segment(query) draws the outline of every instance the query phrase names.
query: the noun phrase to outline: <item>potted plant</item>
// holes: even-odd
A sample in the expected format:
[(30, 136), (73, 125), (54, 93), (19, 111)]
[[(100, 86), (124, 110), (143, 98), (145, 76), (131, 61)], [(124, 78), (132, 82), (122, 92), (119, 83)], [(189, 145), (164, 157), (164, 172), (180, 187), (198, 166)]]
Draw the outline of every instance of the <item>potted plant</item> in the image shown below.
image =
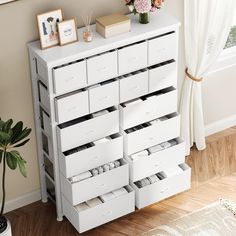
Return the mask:
[(30, 140), (27, 138), (31, 131), (31, 129), (27, 127), (23, 128), (23, 122), (21, 121), (17, 122), (12, 128), (13, 122), (12, 118), (4, 122), (0, 117), (0, 163), (2, 166), (2, 199), (0, 215), (0, 236), (11, 236), (11, 229), (10, 222), (5, 218), (3, 214), (5, 205), (5, 196), (6, 198), (5, 184), (6, 166), (13, 170), (14, 170), (18, 167), (22, 175), (26, 178), (26, 171), (25, 166), (26, 162), (19, 153), (16, 149), (26, 144)]
[(131, 12), (135, 14), (139, 13), (139, 21), (141, 24), (145, 24), (149, 23), (149, 12), (155, 12), (156, 10), (161, 8), (164, 4), (164, 0), (125, 0), (126, 4)]

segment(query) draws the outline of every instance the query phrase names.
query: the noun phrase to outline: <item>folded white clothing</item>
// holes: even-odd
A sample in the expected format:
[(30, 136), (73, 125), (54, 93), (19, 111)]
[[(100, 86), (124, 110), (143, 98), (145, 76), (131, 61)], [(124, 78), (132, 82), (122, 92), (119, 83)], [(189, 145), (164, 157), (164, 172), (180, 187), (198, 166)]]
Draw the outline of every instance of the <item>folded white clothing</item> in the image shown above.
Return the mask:
[(137, 153), (133, 154), (130, 156), (132, 160), (135, 160), (139, 158), (147, 157), (148, 155), (148, 151), (146, 150), (142, 150), (144, 151), (141, 151)]
[(102, 143), (104, 143), (108, 141), (108, 139), (107, 138), (103, 138), (98, 140), (97, 140), (93, 142), (95, 145)]
[(104, 164), (102, 167), (104, 172), (109, 171), (110, 170), (110, 166), (108, 164)]
[(110, 170), (115, 168), (115, 163), (114, 162), (110, 162), (109, 164), (108, 162), (109, 168)]
[(101, 110), (103, 111), (99, 111), (95, 113), (91, 114), (94, 118), (99, 116), (104, 115), (110, 112), (107, 111), (109, 110)]
[(95, 169), (97, 169), (99, 174), (102, 174), (104, 171), (102, 167), (101, 166), (97, 168)]
[(124, 103), (125, 106), (131, 106), (139, 103), (143, 101), (140, 99), (134, 99), (136, 100), (132, 100)]
[(75, 206), (78, 211), (82, 211), (90, 208), (89, 207), (85, 202), (83, 203), (81, 203)]
[(175, 166), (177, 167), (173, 167), (165, 170), (164, 171), (167, 177), (169, 177), (177, 175), (183, 173), (183, 171), (179, 166)]
[(114, 162), (115, 168), (119, 167), (121, 164), (119, 160), (118, 160)]
[(152, 175), (152, 176), (147, 177), (151, 184), (155, 183), (155, 182), (159, 181), (159, 179), (156, 175)]
[(94, 207), (100, 204), (102, 204), (102, 201), (97, 197), (92, 199), (91, 199), (87, 201), (86, 200), (86, 204), (90, 207)]
[(118, 189), (117, 189), (111, 192), (116, 196), (114, 197), (117, 197), (123, 195), (127, 193), (127, 190), (123, 187)]
[(81, 181), (91, 177), (92, 175), (90, 171), (89, 171), (82, 173), (76, 176), (71, 177), (70, 180), (72, 183)]
[(97, 169), (93, 169), (90, 171), (92, 174), (92, 176), (98, 175), (99, 173)]
[(163, 147), (159, 144), (157, 145), (156, 145), (152, 147), (148, 148), (148, 151), (151, 153), (153, 153), (163, 150)]
[(103, 201), (101, 202), (105, 202), (113, 199), (116, 197), (113, 193), (114, 192), (110, 192), (105, 194), (104, 194), (100, 196), (100, 199)]
[(168, 142), (164, 142), (160, 144), (162, 148), (163, 147), (165, 149), (171, 147), (171, 144)]

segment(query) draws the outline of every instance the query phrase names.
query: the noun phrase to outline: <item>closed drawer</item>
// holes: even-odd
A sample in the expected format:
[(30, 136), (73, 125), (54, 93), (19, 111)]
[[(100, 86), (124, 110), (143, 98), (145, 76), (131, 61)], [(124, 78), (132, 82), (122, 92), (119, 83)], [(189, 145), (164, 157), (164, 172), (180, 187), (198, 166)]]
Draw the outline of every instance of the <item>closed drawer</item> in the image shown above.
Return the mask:
[(150, 122), (142, 124), (144, 128), (140, 128), (140, 126), (137, 127), (137, 130), (128, 133), (129, 130), (127, 130), (123, 131), (124, 139), (124, 150), (126, 155), (129, 155), (145, 149), (155, 145), (172, 139), (180, 136), (180, 115), (176, 113), (174, 113), (167, 116), (165, 116), (169, 119), (163, 121), (157, 122), (153, 124), (150, 124)]
[(60, 67), (54, 68), (53, 71), (53, 76), (54, 90), (55, 94), (61, 94), (75, 90), (85, 87), (86, 87), (87, 83), (86, 76), (86, 64), (85, 60), (78, 62)]
[(146, 186), (142, 188), (138, 188), (135, 184), (131, 184), (135, 191), (136, 205), (139, 209), (167, 198), (174, 195), (187, 190), (190, 189), (191, 183), (191, 169), (188, 165), (184, 163), (185, 164), (181, 164), (178, 166), (182, 169), (182, 173), (165, 178), (152, 184)]
[(116, 77), (118, 75), (117, 66), (117, 51), (111, 51), (103, 54), (97, 55), (88, 59), (87, 60), (87, 61), (88, 84), (90, 85)]
[(123, 76), (120, 79), (120, 103), (142, 96), (148, 93), (148, 71), (146, 70), (142, 70)]
[(91, 88), (90, 87), (89, 92), (90, 112), (94, 112), (119, 104), (119, 82), (117, 81), (110, 81), (107, 83), (102, 83), (93, 88)]
[(122, 75), (139, 69), (143, 68), (147, 66), (147, 42), (145, 41), (143, 42), (138, 43), (122, 48), (121, 47), (118, 51), (119, 65), (119, 74)]
[(185, 145), (184, 141), (180, 138), (178, 138), (174, 140), (178, 143), (177, 144), (169, 148), (149, 154), (148, 156), (140, 158), (137, 158), (137, 160), (131, 160), (129, 156), (127, 159), (130, 165), (130, 178), (131, 182), (135, 182), (136, 181), (152, 175), (161, 171), (165, 169), (167, 169), (185, 162)]
[(135, 210), (135, 199), (134, 190), (129, 186), (125, 186), (128, 193), (120, 196), (96, 206), (82, 211), (79, 211), (68, 202), (66, 198), (62, 194), (62, 200), (63, 212), (65, 215), (77, 230), (80, 233), (96, 227), (100, 225), (104, 224), (115, 219), (128, 214)]
[(46, 87), (47, 86), (45, 86), (41, 83), (39, 81), (38, 85), (39, 89), (39, 99), (41, 104), (45, 110), (49, 113), (50, 111), (50, 103), (48, 91)]
[(104, 172), (103, 173), (75, 183), (71, 183), (68, 179), (61, 175), (61, 190), (64, 195), (72, 205), (76, 205), (80, 203), (101, 195), (111, 191), (115, 189), (121, 188), (123, 186), (128, 185), (129, 181), (129, 166), (125, 160), (121, 159), (120, 162), (122, 163), (121, 166), (108, 171)]
[(120, 114), (121, 126), (123, 129), (127, 129), (135, 126), (155, 119), (171, 113), (176, 112), (177, 108), (177, 91), (174, 87), (170, 87), (170, 88), (165, 89), (150, 95), (145, 96), (138, 100), (141, 102), (137, 102), (126, 104), (128, 105), (122, 104), (120, 107)]
[(173, 33), (167, 34), (163, 36), (148, 40), (149, 47), (148, 48), (148, 59), (149, 65), (157, 64), (163, 62), (167, 61), (171, 59), (176, 59), (177, 53), (177, 39), (176, 34), (174, 31)]
[(61, 97), (56, 99), (55, 102), (57, 114), (56, 119), (58, 123), (63, 123), (77, 118), (88, 114), (89, 112), (88, 95), (88, 91), (81, 91), (68, 96)]
[(175, 61), (173, 60), (169, 61), (168, 62), (168, 63), (159, 64), (158, 66), (154, 66), (149, 68), (149, 92), (153, 92), (172, 86), (176, 87), (177, 85), (177, 65)]
[(91, 115), (84, 117), (78, 119), (58, 126), (57, 128), (58, 136), (58, 141), (59, 147), (62, 152), (69, 150), (82, 145), (99, 139), (119, 132), (119, 111), (114, 107), (107, 109), (108, 113), (101, 115), (97, 117), (91, 118)]
[(97, 144), (95, 143), (90, 144), (88, 148), (75, 152), (72, 151), (72, 155), (70, 151), (62, 153), (59, 159), (60, 163), (60, 169), (63, 175), (68, 178), (77, 175), (86, 171), (102, 165), (109, 162), (114, 161), (123, 157), (123, 137), (119, 134), (115, 134), (108, 137), (112, 138), (106, 142)]

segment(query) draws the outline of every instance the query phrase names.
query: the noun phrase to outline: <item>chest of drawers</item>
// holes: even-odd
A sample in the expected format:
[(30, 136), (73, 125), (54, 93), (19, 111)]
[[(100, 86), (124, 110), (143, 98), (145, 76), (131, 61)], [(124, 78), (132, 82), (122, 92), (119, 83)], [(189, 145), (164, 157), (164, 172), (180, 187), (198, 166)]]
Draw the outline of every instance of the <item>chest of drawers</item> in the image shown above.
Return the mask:
[[(147, 25), (139, 24), (135, 16), (131, 16), (132, 30), (126, 34), (106, 39), (95, 33), (93, 42), (89, 43), (81, 42), (61, 47), (55, 47), (42, 52), (38, 41), (29, 44), (29, 48), (38, 155), (40, 175), (42, 200), (52, 199), (56, 203), (57, 215), (58, 220), (62, 220), (65, 215), (80, 233), (135, 211), (135, 207), (140, 208), (147, 206), (190, 188), (191, 169), (185, 163), (185, 143), (180, 137), (180, 116), (177, 111), (177, 71), (179, 22), (161, 10), (156, 14), (151, 16), (151, 22)], [(79, 29), (80, 35), (83, 29)]]

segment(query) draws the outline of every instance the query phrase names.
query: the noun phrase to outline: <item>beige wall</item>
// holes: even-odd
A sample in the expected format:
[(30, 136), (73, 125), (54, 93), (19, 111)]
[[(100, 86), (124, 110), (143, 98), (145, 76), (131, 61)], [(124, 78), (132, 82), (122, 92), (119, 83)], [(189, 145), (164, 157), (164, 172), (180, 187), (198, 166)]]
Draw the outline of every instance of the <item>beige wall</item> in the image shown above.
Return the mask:
[[(92, 4), (95, 9), (95, 17), (114, 12), (127, 12), (126, 8), (123, 0), (61, 0), (54, 1), (48, 0), (20, 0), (16, 2), (4, 5), (0, 5), (0, 83), (0, 115), (4, 120), (11, 117), (17, 120), (23, 120), (27, 126), (34, 128), (32, 103), (31, 86), (29, 72), (28, 57), (26, 43), (32, 40), (38, 39), (35, 14), (58, 8), (64, 8), (65, 18), (78, 17), (84, 8)], [(226, 71), (227, 77), (224, 72), (211, 75), (211, 78), (204, 85), (203, 95), (205, 104), (204, 107), (206, 123), (210, 123), (228, 116), (232, 113), (236, 114), (235, 107), (231, 99), (235, 98), (234, 91), (229, 83), (233, 83), (236, 88), (234, 76), (236, 67)], [(29, 144), (21, 149), (23, 155), (27, 161), (28, 176), (27, 180), (21, 177), (18, 171), (13, 172), (10, 169), (7, 174), (7, 199), (10, 200), (39, 188), (38, 168), (36, 154), (35, 135), (33, 131), (31, 136), (31, 140)], [(169, 11), (183, 22), (183, 0), (166, 0), (166, 8)], [(180, 63), (179, 82), (183, 77), (183, 70), (185, 66), (184, 58), (183, 26), (182, 24), (180, 34)], [(224, 104), (220, 102), (219, 93), (224, 97)], [(79, 26), (82, 21), (78, 18)], [(229, 103), (229, 106), (225, 107), (225, 103)], [(217, 100), (217, 107), (214, 105)]]

